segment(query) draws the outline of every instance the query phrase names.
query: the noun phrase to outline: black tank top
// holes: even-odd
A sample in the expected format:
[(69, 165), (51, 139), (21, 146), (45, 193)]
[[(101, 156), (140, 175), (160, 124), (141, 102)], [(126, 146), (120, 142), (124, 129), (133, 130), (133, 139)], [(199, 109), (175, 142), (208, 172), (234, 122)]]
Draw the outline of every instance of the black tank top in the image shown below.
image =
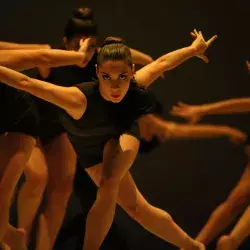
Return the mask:
[(60, 119), (69, 136), (70, 139), (74, 147), (95, 147), (99, 145), (103, 145), (104, 142), (113, 137), (118, 137), (123, 133), (130, 133), (139, 139), (139, 134), (135, 134), (133, 131), (136, 121), (141, 115), (155, 112), (155, 101), (153, 97), (150, 93), (133, 82), (131, 82), (128, 92), (122, 101), (118, 103), (113, 103), (106, 100), (102, 97), (99, 91), (99, 81), (85, 83), (87, 82), (76, 85), (84, 94), (87, 99), (87, 109), (84, 114), (79, 120), (75, 120), (65, 112), (60, 112)]

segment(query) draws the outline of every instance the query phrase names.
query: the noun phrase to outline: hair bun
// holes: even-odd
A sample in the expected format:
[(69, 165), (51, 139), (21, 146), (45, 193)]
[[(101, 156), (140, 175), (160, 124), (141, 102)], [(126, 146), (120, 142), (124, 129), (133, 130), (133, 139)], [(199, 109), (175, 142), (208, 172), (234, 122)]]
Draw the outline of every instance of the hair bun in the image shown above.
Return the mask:
[(93, 12), (91, 9), (86, 7), (87, 8), (78, 8), (73, 11), (73, 13), (72, 13), (74, 18), (77, 18), (83, 20), (93, 20), (94, 17)]
[(124, 39), (119, 37), (107, 37), (102, 44), (101, 47), (102, 48), (107, 45), (114, 44), (122, 44), (127, 45)]

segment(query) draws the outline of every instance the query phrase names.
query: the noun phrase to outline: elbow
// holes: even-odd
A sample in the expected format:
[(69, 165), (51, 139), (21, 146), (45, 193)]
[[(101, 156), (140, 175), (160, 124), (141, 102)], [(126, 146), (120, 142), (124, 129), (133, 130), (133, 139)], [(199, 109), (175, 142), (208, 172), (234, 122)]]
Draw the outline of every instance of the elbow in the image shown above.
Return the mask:
[(84, 95), (80, 94), (79, 95), (75, 95), (70, 108), (71, 111), (70, 114), (71, 115), (73, 119), (78, 120), (82, 117), (86, 109), (87, 103), (86, 97)]

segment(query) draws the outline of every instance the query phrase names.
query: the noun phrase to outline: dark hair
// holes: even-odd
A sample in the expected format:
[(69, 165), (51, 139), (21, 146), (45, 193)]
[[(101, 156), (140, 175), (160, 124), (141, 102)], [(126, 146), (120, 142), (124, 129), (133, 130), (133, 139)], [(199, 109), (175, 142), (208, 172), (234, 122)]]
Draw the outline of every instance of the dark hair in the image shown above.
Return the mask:
[(93, 11), (89, 8), (78, 8), (73, 11), (72, 16), (68, 21), (65, 27), (64, 36), (69, 40), (76, 36), (80, 35), (85, 36), (96, 36), (97, 34), (97, 25), (94, 20), (94, 16)]
[(109, 60), (116, 61), (123, 61), (129, 65), (132, 66), (132, 59), (131, 52), (124, 39), (117, 37), (107, 37), (104, 41), (99, 52), (98, 51), (97, 64), (99, 65)]

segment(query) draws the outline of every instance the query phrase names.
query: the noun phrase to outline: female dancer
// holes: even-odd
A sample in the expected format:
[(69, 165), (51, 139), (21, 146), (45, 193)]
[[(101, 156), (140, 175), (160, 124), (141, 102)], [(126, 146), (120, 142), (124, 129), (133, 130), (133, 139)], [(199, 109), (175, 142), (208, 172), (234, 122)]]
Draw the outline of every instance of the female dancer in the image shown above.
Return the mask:
[[(0, 205), (0, 218), (1, 222), (0, 227), (0, 242), (4, 236), (9, 216), (9, 209), (12, 196), (14, 190), (17, 182), (22, 172), (24, 167), (28, 161), (32, 150), (34, 146), (37, 133), (36, 129), (37, 117), (36, 113), (34, 109), (27, 111), (27, 107), (30, 106), (30, 98), (26, 95), (9, 87), (2, 85), (0, 86), (1, 102), (1, 111), (2, 117), (0, 133), (0, 157), (2, 165), (0, 169)], [(22, 70), (37, 66), (44, 66), (53, 67), (72, 64), (76, 64), (80, 66), (85, 66), (84, 62), (86, 61), (88, 53), (87, 54), (83, 51), (76, 52), (72, 51), (54, 50), (49, 49), (31, 50), (0, 50), (0, 65), (2, 65), (17, 70)], [(14, 229), (15, 228), (9, 227), (9, 232), (6, 239), (10, 239), (15, 235), (19, 238)], [(84, 46), (90, 43), (92, 39), (89, 39), (84, 42)], [(22, 233), (22, 231), (18, 231), (17, 233)]]
[[(242, 176), (236, 187), (232, 191), (226, 200), (219, 206), (215, 209), (208, 221), (199, 234), (196, 239), (206, 244), (210, 242), (224, 230), (228, 225), (232, 223), (237, 216), (246, 209), (247, 209), (239, 223), (230, 235), (229, 237), (225, 236), (220, 239), (218, 245), (218, 249), (237, 249), (237, 248), (249, 234), (249, 208), (248, 206), (250, 202), (250, 163), (249, 161)], [(188, 105), (180, 103), (172, 109), (172, 114), (183, 117), (193, 123), (197, 122), (207, 115), (226, 114), (232, 114), (250, 112), (250, 98), (237, 98), (204, 105)], [(249, 138), (247, 139), (246, 152), (248, 156), (250, 160), (250, 153)]]
[[(53, 106), (41, 100), (36, 100), (39, 111), (39, 140), (24, 171), (26, 180), (20, 191), (18, 198), (18, 223), (19, 227), (24, 228), (27, 233), (27, 242), (29, 239), (29, 234), (46, 186), (47, 186), (46, 201), (44, 208), (45, 214), (48, 221), (49, 230), (52, 240), (53, 245), (61, 225), (66, 209), (67, 203), (72, 191), (72, 184), (74, 177), (76, 162), (76, 158), (73, 150), (63, 129), (58, 120)], [(65, 28), (64, 44), (61, 48), (68, 50), (79, 50), (79, 41), (91, 36), (93, 41), (97, 35), (97, 26), (93, 19), (93, 15), (91, 10), (87, 8), (79, 8), (74, 11), (72, 18), (70, 18)], [(95, 65), (92, 59), (85, 68), (76, 67), (62, 67), (58, 69), (47, 67), (39, 67), (42, 78), (45, 78), (52, 82), (60, 85), (69, 84), (74, 84), (86, 81), (91, 81), (95, 74)], [(147, 64), (153, 61), (151, 57), (131, 48), (133, 62), (139, 64)], [(43, 242), (41, 242), (41, 249), (43, 249)], [(58, 72), (63, 72), (60, 76)], [(96, 58), (95, 54), (92, 58)]]
[[(166, 70), (169, 69), (169, 61), (176, 61), (176, 53), (181, 62), (192, 56), (202, 55), (207, 48), (207, 44), (200, 33), (197, 33), (197, 37), (191, 46), (163, 56), (134, 74), (130, 50), (124, 43), (116, 40), (106, 40), (98, 55), (97, 74), (99, 81), (79, 84), (74, 87), (61, 87), (31, 78), (6, 68), (0, 67), (0, 80), (11, 86), (28, 92), (54, 104), (65, 110), (65, 112), (60, 112), (62, 121), (81, 164), (99, 187), (97, 198), (88, 215), (84, 248), (94, 250), (99, 248), (108, 231), (113, 219), (117, 201), (129, 215), (154, 234), (178, 246), (188, 249), (204, 249), (203, 245), (193, 240), (175, 224), (169, 214), (147, 203), (136, 187), (131, 175), (128, 171), (136, 157), (139, 145), (136, 119), (139, 123), (145, 118), (141, 115), (154, 112), (154, 106), (149, 94), (146, 90), (142, 89), (137, 85), (148, 86)], [(213, 126), (193, 126), (170, 123), (165, 133), (171, 138), (181, 138), (191, 136), (204, 137), (212, 137), (220, 135), (225, 135), (243, 140), (245, 135), (236, 130), (227, 127)], [(46, 217), (42, 216), (41, 222), (46, 225)], [(50, 244), (43, 249), (50, 249)], [(133, 83), (133, 78), (137, 83)]]

